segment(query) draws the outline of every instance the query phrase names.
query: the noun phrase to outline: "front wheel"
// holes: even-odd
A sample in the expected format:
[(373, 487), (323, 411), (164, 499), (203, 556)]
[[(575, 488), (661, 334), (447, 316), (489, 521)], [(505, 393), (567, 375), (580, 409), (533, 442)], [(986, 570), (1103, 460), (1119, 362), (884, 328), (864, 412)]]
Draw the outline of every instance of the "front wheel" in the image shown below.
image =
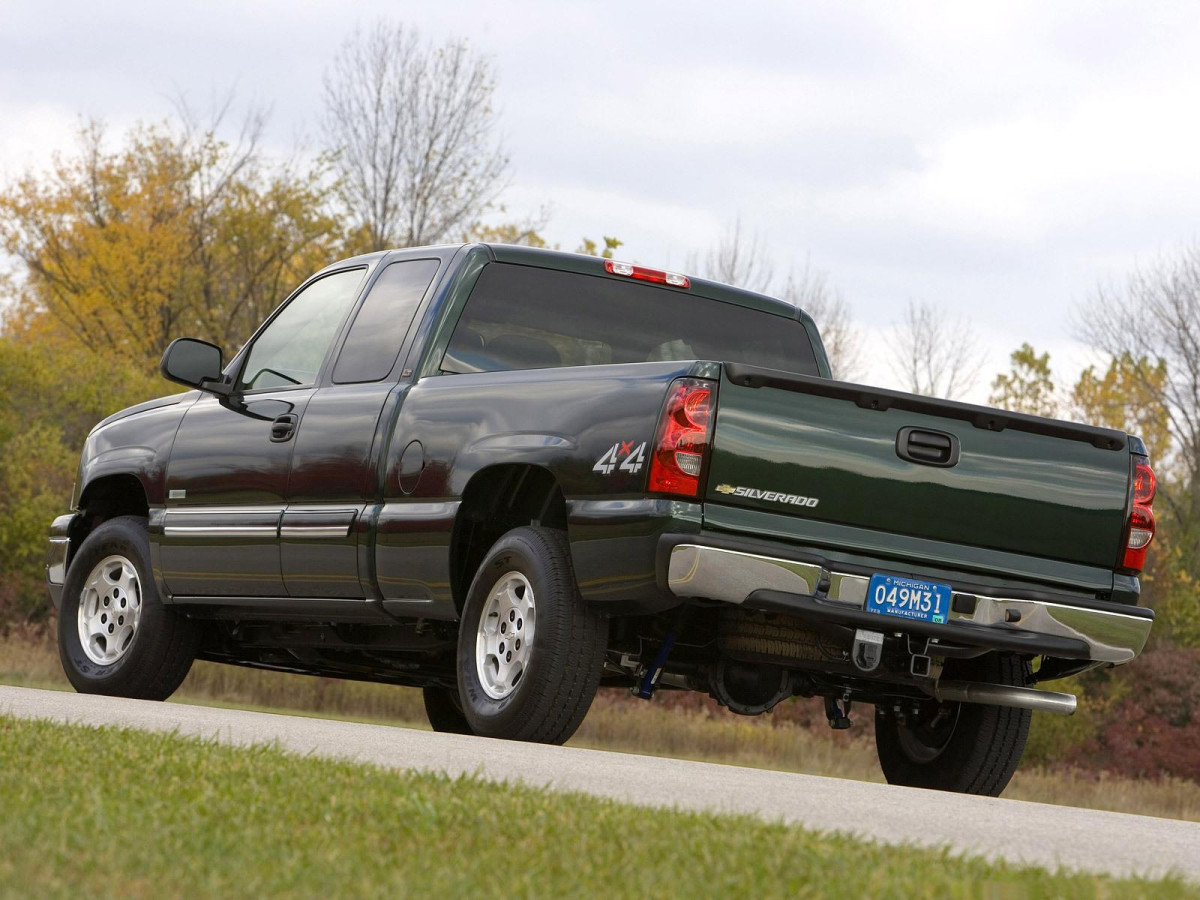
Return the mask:
[(481, 736), (545, 743), (562, 744), (575, 732), (593, 701), (601, 677), (607, 635), (605, 619), (588, 606), (577, 589), (565, 533), (542, 527), (520, 527), (505, 534), (490, 550), (473, 580), (463, 612), (458, 643), (458, 683), (463, 715), (474, 733)]
[[(998, 797), (1010, 781), (1020, 761), (1028, 735), (1032, 715), (1029, 710), (985, 705), (925, 700), (914, 715), (907, 714), (902, 717), (886, 707), (876, 706), (876, 744), (881, 767), (888, 783), (916, 787)], [(950, 677), (1011, 686), (1025, 686), (1030, 671), (1028, 663), (1016, 657), (993, 654), (963, 663)]]
[(470, 735), (472, 731), (464, 715), (456, 690), (437, 686), (426, 686), (423, 690), (423, 701), (428, 721), (435, 732)]
[(64, 584), (58, 627), (59, 654), (66, 676), (78, 692), (162, 701), (171, 695), (186, 677), (194, 658), (199, 638), (197, 625), (161, 602), (152, 576), (145, 519), (126, 515), (104, 522), (88, 535), (72, 560)]

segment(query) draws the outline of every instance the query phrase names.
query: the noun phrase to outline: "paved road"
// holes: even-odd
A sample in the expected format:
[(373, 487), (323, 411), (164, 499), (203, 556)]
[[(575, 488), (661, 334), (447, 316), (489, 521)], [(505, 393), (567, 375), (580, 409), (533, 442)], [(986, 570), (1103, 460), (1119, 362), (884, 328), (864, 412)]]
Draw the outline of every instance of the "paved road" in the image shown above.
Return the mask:
[(392, 727), (177, 704), (167, 704), (0, 686), (0, 713), (97, 725), (114, 725), (202, 736), (233, 744), (275, 742), (289, 751), (358, 760), (393, 768), (479, 774), (492, 780), (515, 780), (556, 790), (581, 792), (650, 806), (746, 813), (826, 831), (847, 832), (890, 843), (912, 841), (1017, 862), (1124, 875), (1176, 873), (1200, 883), (1200, 824), (1018, 801), (964, 796), (836, 779), (609, 752), (505, 742)]

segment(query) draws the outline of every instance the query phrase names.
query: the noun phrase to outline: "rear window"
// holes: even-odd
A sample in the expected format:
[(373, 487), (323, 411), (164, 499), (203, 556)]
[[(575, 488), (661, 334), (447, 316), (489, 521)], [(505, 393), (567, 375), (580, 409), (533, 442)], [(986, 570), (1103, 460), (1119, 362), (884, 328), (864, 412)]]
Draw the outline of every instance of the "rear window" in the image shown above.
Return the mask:
[(796, 320), (655, 286), (541, 268), (493, 263), (483, 269), (455, 330), (442, 363), (443, 371), (454, 373), (698, 359), (747, 363), (802, 374), (819, 374), (806, 329)]

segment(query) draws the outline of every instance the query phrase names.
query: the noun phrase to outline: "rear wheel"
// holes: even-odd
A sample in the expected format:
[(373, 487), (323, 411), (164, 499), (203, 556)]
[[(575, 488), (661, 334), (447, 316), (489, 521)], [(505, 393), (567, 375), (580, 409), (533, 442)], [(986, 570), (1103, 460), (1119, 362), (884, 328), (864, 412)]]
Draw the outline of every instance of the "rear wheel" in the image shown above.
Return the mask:
[(565, 533), (542, 527), (521, 527), (508, 532), (492, 547), (475, 576), (463, 611), (458, 644), (458, 682), (463, 714), (475, 735), (547, 743), (563, 743), (577, 730), (593, 700), (601, 677), (607, 633), (605, 619), (586, 605), (576, 586)]
[(470, 726), (463, 714), (457, 691), (449, 688), (431, 686), (423, 688), (423, 699), (428, 720), (434, 731), (443, 733), (472, 734)]
[[(902, 717), (883, 706), (876, 707), (876, 742), (881, 769), (889, 783), (931, 789), (996, 796), (1007, 786), (1019, 763), (1027, 739), (1032, 715), (1029, 710), (965, 703), (940, 703), (931, 699), (921, 705), (916, 715), (906, 714)], [(946, 665), (951, 678), (1024, 687), (1030, 672), (1028, 663), (1015, 656), (992, 654), (954, 666)]]
[(161, 603), (151, 572), (145, 519), (125, 515), (105, 522), (89, 534), (73, 558), (65, 580), (58, 626), (60, 658), (67, 677), (78, 692), (157, 700), (169, 698), (186, 676), (195, 656), (199, 635), (196, 624)]

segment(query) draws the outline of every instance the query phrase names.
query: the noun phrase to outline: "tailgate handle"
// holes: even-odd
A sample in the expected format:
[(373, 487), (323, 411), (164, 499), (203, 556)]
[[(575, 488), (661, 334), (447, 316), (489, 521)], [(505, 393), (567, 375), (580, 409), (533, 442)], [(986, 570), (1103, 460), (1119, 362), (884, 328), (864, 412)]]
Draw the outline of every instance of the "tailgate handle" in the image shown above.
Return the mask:
[(960, 447), (958, 438), (952, 434), (909, 426), (900, 429), (896, 441), (896, 452), (900, 458), (914, 463), (939, 467), (953, 467), (959, 462)]

